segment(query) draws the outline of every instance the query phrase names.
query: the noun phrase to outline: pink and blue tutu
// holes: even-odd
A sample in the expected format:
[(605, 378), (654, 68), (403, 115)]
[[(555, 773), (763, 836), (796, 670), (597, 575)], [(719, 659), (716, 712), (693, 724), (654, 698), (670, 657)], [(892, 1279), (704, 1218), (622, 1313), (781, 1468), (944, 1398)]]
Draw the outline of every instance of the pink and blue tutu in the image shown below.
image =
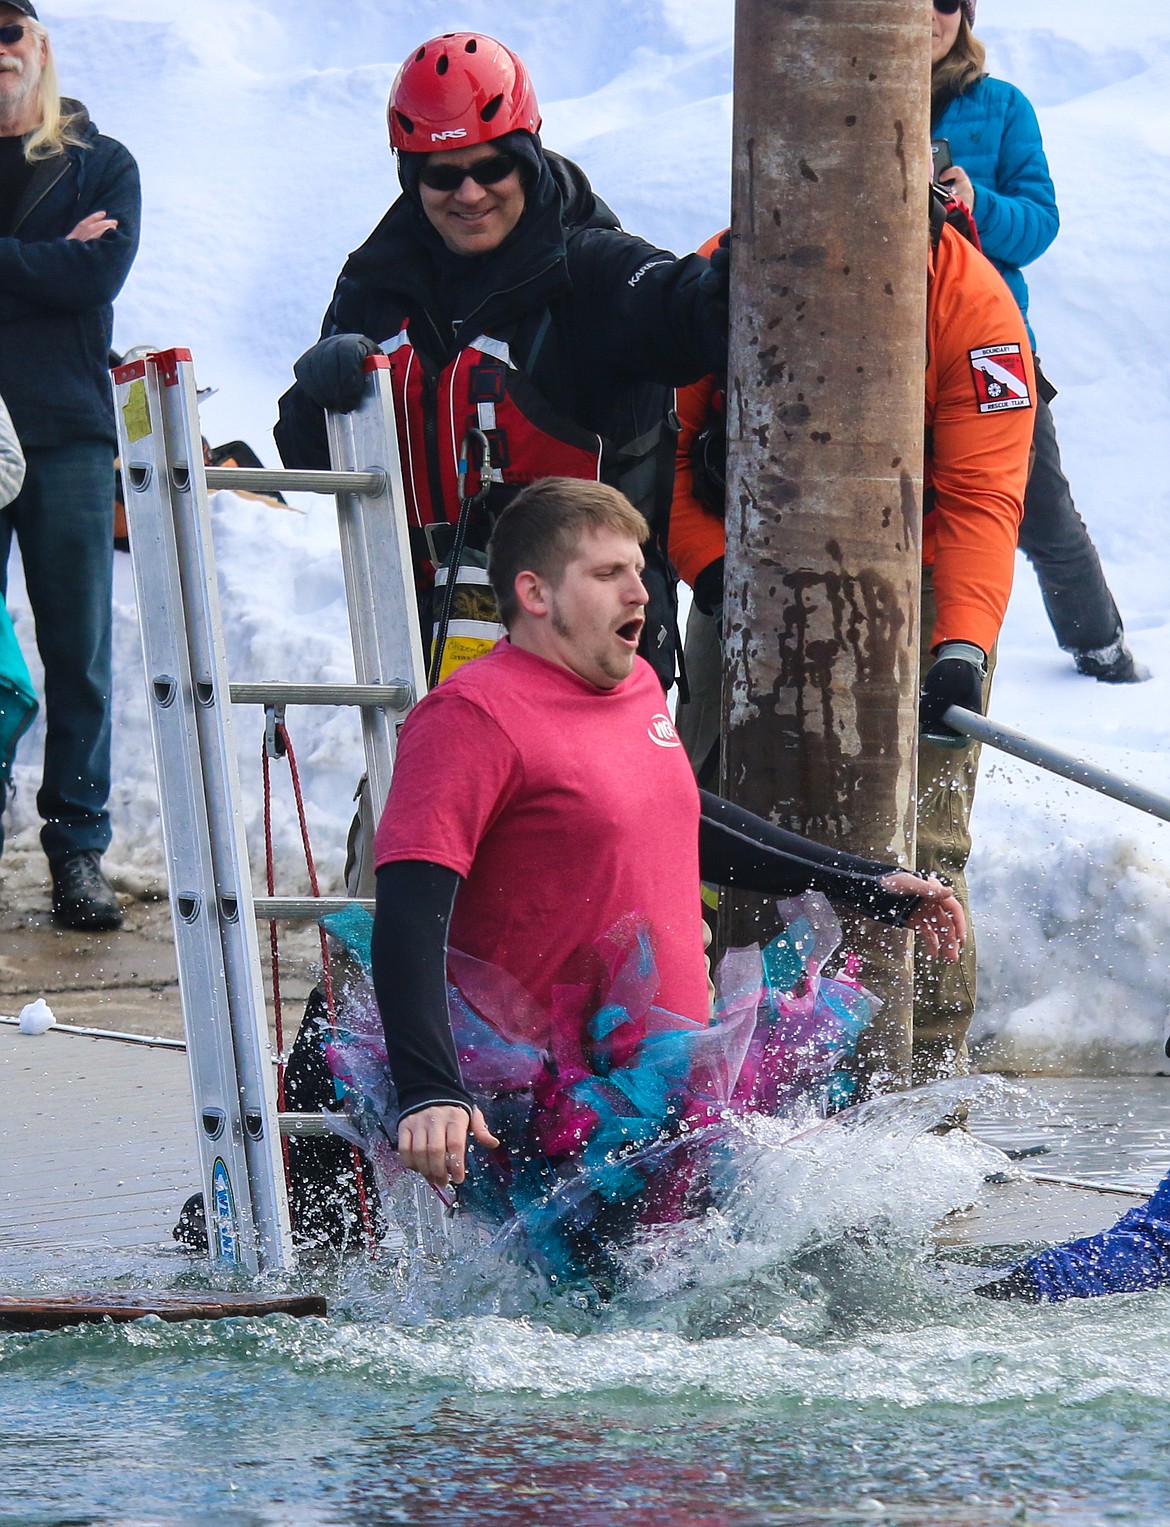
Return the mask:
[[(595, 946), (595, 979), (586, 985), (557, 987), (550, 1009), (543, 1009), (503, 970), (452, 950), (449, 956), (449, 1012), (463, 1079), (501, 1143), (496, 1151), (474, 1147), (459, 1198), (460, 1210), (488, 1220), (559, 1284), (587, 1278), (603, 1290), (620, 1276), (614, 1250), (640, 1229), (699, 1215), (712, 1205), (712, 1165), (737, 1117), (832, 1111), (850, 1101), (853, 1085), (849, 1064), (879, 1002), (859, 984), (851, 956), (833, 976), (826, 971), (840, 941), (840, 926), (823, 896), (808, 893), (779, 906), (786, 927), (770, 944), (729, 951), (718, 967), (710, 1021), (699, 1024), (656, 1006), (658, 971), (649, 930), (635, 915), (614, 926)], [(371, 1157), (381, 1187), (402, 1173), (392, 1143), (398, 1114), (379, 1016), (372, 1000), (346, 1004), (326, 1053), (338, 1088), (342, 1131)], [(325, 922), (360, 957), (368, 945), (367, 915), (350, 908)]]

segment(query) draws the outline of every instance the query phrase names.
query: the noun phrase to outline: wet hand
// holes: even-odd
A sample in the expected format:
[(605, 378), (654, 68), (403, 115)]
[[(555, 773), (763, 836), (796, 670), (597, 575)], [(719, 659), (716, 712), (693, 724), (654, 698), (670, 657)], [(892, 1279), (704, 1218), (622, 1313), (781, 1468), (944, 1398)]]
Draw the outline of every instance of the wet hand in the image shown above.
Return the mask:
[(90, 214), (79, 222), (65, 238), (87, 243), (100, 238), (106, 233), (119, 227), (117, 219), (109, 217), (103, 209)]
[(464, 1108), (451, 1105), (435, 1105), (412, 1114), (400, 1121), (398, 1133), (398, 1150), (403, 1166), (417, 1172), (433, 1185), (440, 1188), (464, 1182), (466, 1174), (466, 1153), (468, 1132), (478, 1144), (496, 1149), (500, 1142), (491, 1134), (481, 1110), (475, 1108), (470, 1117)]
[(883, 877), (881, 883), (884, 889), (900, 895), (913, 895), (920, 898), (920, 903), (910, 915), (907, 925), (923, 939), (930, 954), (951, 963), (958, 960), (966, 934), (966, 923), (964, 911), (952, 888), (933, 875), (924, 877), (908, 871), (898, 871)]
[(960, 166), (954, 165), (940, 175), (939, 179), (968, 210), (973, 213), (975, 196), (975, 189), (966, 172)]

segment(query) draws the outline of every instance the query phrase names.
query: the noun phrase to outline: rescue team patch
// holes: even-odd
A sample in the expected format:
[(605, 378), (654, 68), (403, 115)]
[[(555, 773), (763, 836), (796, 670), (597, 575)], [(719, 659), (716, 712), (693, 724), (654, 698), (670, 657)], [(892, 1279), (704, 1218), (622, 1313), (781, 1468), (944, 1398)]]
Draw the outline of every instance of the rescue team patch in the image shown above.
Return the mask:
[(989, 413), (1018, 408), (1029, 408), (1033, 406), (1024, 359), (1019, 344), (1003, 344), (974, 349), (969, 352), (979, 413)]

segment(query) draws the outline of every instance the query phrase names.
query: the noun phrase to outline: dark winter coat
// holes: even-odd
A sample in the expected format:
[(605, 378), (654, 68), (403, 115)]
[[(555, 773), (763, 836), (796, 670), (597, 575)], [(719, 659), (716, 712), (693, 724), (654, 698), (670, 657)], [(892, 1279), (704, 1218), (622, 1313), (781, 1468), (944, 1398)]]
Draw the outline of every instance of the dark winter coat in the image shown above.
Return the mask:
[(947, 139), (953, 162), (965, 169), (975, 188), (974, 214), (984, 253), (1001, 272), (1027, 321), (1028, 289), (1020, 269), (1045, 253), (1059, 231), (1059, 215), (1036, 114), (1026, 97), (1012, 84), (984, 75), (962, 94), (952, 99), (935, 121), (933, 136)]
[[(24, 448), (53, 447), (85, 439), (116, 441), (108, 367), (113, 322), (112, 303), (127, 277), (139, 244), (140, 188), (136, 162), (122, 144), (98, 133), (81, 103), (63, 101), (64, 111), (80, 113), (75, 125), (85, 143), (38, 162), (14, 216), (11, 235), (0, 238), (0, 388)], [(98, 210), (117, 220), (117, 229), (87, 243), (66, 238), (81, 219)]]
[[(619, 445), (644, 434), (663, 413), (662, 387), (689, 382), (726, 362), (726, 315), (721, 323), (698, 284), (707, 262), (693, 255), (681, 260), (622, 230), (576, 165), (546, 152), (546, 169), (529, 192), (521, 220), (499, 249), (478, 258), (450, 254), (416, 203), (404, 196), (393, 205), (371, 237), (347, 260), (322, 327), (322, 336), (354, 331), (383, 344), (397, 334), (409, 317), (411, 343), (439, 369), (476, 335), (507, 332), (510, 349), (553, 410)], [(276, 439), (283, 460), (291, 467), (320, 468), (329, 466), (323, 413), (295, 385), (281, 400)], [(533, 360), (532, 350), (546, 312), (552, 317)]]

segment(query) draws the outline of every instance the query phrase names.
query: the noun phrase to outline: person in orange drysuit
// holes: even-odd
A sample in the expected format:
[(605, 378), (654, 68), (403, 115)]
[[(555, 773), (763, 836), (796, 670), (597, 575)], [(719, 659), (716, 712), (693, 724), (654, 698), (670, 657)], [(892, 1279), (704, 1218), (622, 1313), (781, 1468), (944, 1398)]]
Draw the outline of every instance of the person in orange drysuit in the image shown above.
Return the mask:
[[(1036, 390), (1030, 345), (1018, 307), (999, 273), (961, 232), (947, 223), (934, 231), (928, 250), (921, 674), (917, 869), (947, 876), (968, 911), (964, 872), (971, 846), (969, 825), (980, 750), (942, 724), (941, 716), (952, 703), (982, 712), (987, 703), (996, 642), (1009, 598), (1031, 446)], [(692, 699), (678, 708), (679, 731), (701, 783), (711, 789), (718, 763), (724, 532), (721, 508), (724, 444), (719, 418), (723, 402), (716, 378), (709, 376), (679, 391), (676, 405), (681, 427), (669, 544), (671, 559), (695, 595), (686, 638), (686, 665)], [(966, 1069), (966, 1036), (975, 1004), (975, 942), (969, 935), (959, 962), (943, 970), (915, 961), (914, 1074), (920, 1082)], [(701, 251), (709, 255), (719, 241), (716, 236)]]

